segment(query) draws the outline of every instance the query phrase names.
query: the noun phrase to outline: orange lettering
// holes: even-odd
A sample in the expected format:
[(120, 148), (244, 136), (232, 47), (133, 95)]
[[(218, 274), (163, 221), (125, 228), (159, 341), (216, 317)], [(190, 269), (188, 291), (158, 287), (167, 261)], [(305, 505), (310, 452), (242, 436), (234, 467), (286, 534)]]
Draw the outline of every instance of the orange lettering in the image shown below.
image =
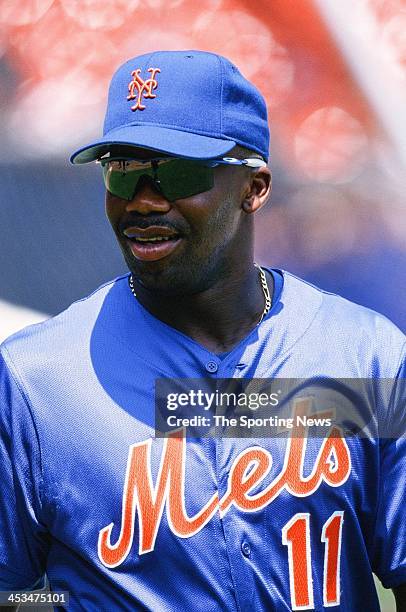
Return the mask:
[(114, 523), (111, 523), (99, 532), (98, 549), (99, 557), (103, 564), (109, 567), (115, 567), (121, 564), (129, 554), (133, 542), (135, 513), (137, 509), (140, 534), (139, 539), (139, 555), (153, 550), (165, 502), (167, 502), (168, 519), (173, 533), (181, 537), (189, 537), (200, 530), (212, 517), (218, 506), (218, 495), (214, 495), (199, 513), (191, 519), (186, 515), (184, 499), (185, 479), (185, 439), (177, 431), (170, 434), (164, 442), (164, 449), (155, 490), (152, 483), (150, 455), (151, 453), (151, 440), (130, 446), (123, 497), (121, 528), (119, 537), (115, 545), (111, 544), (111, 535)]
[[(351, 458), (346, 441), (340, 436), (342, 431), (334, 426), (322, 443), (311, 474), (304, 478), (303, 469), (307, 444), (306, 426), (296, 426), (287, 442), (284, 465), (280, 474), (259, 493), (250, 494), (253, 488), (264, 480), (272, 468), (272, 455), (266, 450), (257, 446), (243, 450), (236, 458), (231, 468), (226, 492), (220, 503), (216, 492), (195, 516), (188, 517), (185, 507), (185, 476), (186, 444), (185, 437), (178, 431), (173, 432), (164, 440), (161, 461), (155, 487), (152, 481), (151, 466), (151, 439), (130, 446), (122, 500), (121, 528), (117, 541), (113, 544), (111, 539), (114, 522), (99, 531), (98, 554), (101, 561), (106, 567), (117, 567), (127, 558), (133, 544), (136, 514), (138, 515), (139, 533), (139, 555), (153, 551), (162, 515), (165, 506), (170, 528), (173, 534), (183, 538), (189, 537), (200, 531), (211, 519), (219, 509), (223, 517), (233, 505), (245, 512), (256, 512), (268, 505), (284, 488), (291, 494), (299, 497), (308, 496), (317, 490), (323, 481), (333, 487), (341, 486), (348, 479), (351, 469)], [(312, 400), (299, 400), (295, 406), (295, 415), (309, 414)], [(323, 418), (330, 417), (332, 412), (322, 412), (311, 415)]]

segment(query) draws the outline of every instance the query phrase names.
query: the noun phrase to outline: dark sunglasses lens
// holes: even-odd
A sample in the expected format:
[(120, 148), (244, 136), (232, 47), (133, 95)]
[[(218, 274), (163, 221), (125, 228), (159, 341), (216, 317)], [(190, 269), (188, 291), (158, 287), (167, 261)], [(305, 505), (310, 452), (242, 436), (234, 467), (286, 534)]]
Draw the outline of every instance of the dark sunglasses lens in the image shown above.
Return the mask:
[(106, 164), (103, 168), (103, 176), (106, 189), (113, 195), (126, 200), (130, 201), (133, 199), (139, 179), (143, 174), (152, 175), (152, 170), (144, 169), (141, 171), (124, 171), (119, 168), (117, 163), (113, 164)]
[[(213, 169), (196, 162), (187, 160), (172, 160), (159, 163), (156, 175), (159, 188), (166, 199), (170, 201), (189, 197), (209, 190), (213, 187), (214, 181)], [(145, 167), (135, 170), (128, 168), (124, 172), (116, 161), (103, 167), (103, 175), (106, 188), (111, 194), (129, 201), (134, 197), (140, 177), (147, 175), (155, 178), (155, 173), (151, 168)]]
[(169, 201), (185, 198), (210, 190), (213, 186), (214, 182), (214, 176), (213, 169), (203, 165), (201, 163), (189, 160), (174, 160), (167, 163), (160, 165), (158, 169), (158, 176), (162, 192)]

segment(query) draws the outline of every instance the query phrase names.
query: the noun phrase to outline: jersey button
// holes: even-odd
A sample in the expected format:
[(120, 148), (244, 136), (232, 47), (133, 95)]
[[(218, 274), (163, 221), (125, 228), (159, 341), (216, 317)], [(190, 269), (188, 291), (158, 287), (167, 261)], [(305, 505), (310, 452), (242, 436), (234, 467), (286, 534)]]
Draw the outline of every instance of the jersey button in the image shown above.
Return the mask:
[(217, 372), (218, 368), (218, 364), (214, 361), (208, 361), (205, 366), (207, 371), (211, 373), (213, 373)]
[(245, 541), (244, 541), (241, 546), (242, 551), (244, 556), (246, 557), (250, 557), (251, 553), (251, 547), (249, 543)]

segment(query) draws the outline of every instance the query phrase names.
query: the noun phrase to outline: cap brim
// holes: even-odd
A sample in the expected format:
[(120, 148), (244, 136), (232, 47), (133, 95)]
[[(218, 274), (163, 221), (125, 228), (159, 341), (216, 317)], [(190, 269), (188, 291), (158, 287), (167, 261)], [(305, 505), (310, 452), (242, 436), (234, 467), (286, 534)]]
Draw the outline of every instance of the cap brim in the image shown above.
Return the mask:
[(111, 131), (98, 140), (78, 150), (71, 155), (70, 160), (72, 164), (82, 164), (94, 161), (107, 153), (112, 145), (121, 145), (138, 147), (166, 153), (172, 155), (186, 157), (193, 159), (209, 159), (221, 156), (228, 152), (236, 145), (236, 141), (209, 137), (193, 133), (180, 131), (158, 126), (137, 125), (120, 128)]

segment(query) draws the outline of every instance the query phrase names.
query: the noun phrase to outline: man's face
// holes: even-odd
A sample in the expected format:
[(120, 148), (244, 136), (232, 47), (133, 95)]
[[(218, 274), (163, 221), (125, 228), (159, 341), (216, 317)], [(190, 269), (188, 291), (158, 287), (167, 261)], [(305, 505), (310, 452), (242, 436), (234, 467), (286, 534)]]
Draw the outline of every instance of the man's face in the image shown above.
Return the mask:
[[(219, 166), (214, 169), (214, 185), (212, 189), (190, 197), (169, 202), (155, 189), (151, 180), (142, 178), (133, 198), (130, 202), (106, 192), (106, 212), (118, 240), (127, 264), (134, 277), (148, 289), (174, 295), (201, 291), (209, 287), (226, 272), (234, 268), (247, 242), (252, 239), (249, 227), (250, 217), (242, 208), (242, 203), (249, 189), (252, 171), (243, 167)], [(134, 158), (147, 159), (158, 155), (149, 151), (134, 150)]]

